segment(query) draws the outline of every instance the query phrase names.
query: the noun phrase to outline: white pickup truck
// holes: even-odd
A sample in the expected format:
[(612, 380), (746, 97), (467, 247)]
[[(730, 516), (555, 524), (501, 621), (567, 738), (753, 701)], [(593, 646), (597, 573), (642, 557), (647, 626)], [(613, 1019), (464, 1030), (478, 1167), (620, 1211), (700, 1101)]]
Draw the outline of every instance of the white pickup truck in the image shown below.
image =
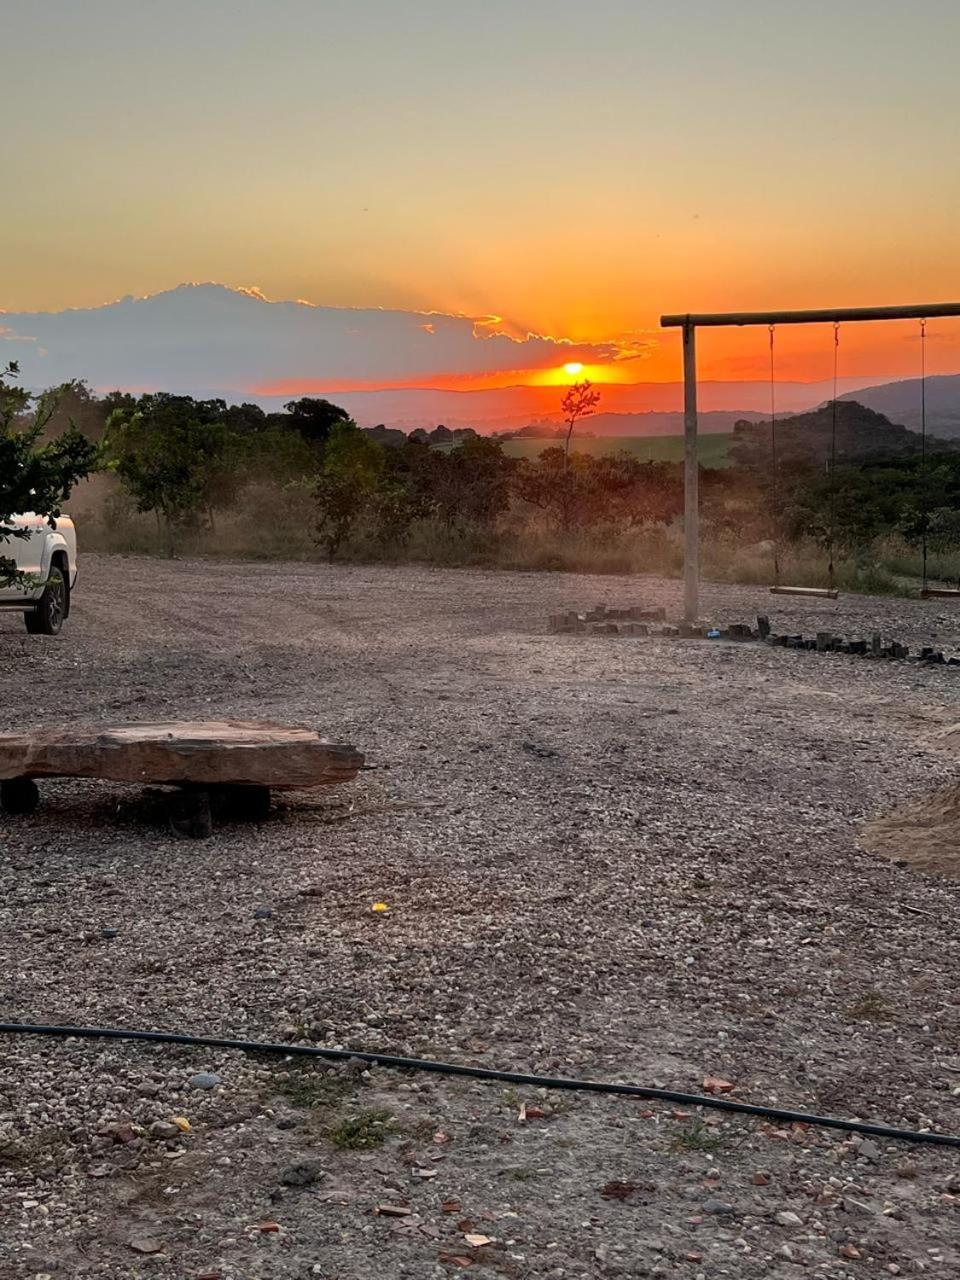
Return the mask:
[(77, 543), (75, 527), (69, 516), (62, 515), (52, 521), (40, 515), (28, 513), (13, 517), (12, 528), (25, 532), (27, 536), (0, 538), (0, 557), (13, 561), (20, 576), (11, 586), (0, 586), (0, 610), (22, 612), (27, 630), (32, 634), (56, 635), (69, 614), (71, 594), (77, 578)]

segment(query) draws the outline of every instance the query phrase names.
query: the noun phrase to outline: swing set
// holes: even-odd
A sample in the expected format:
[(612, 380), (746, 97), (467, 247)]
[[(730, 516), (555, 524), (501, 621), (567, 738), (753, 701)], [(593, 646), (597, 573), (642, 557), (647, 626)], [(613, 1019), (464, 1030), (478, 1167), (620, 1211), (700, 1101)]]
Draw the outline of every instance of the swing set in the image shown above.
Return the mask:
[(780, 580), (779, 536), (773, 538), (773, 577), (772, 594), (836, 599), (840, 595), (835, 585), (834, 552), (834, 533), (836, 506), (837, 402), (840, 339), (840, 326), (844, 323), (914, 318), (920, 325), (920, 401), (922, 579), (921, 598), (960, 598), (960, 590), (929, 587), (927, 576), (927, 538), (928, 516), (926, 414), (926, 324), (929, 319), (960, 315), (960, 302), (924, 305), (820, 310), (663, 315), (660, 321), (662, 328), (682, 328), (684, 387), (684, 539), (684, 622), (695, 626), (699, 613), (699, 478), (697, 390), (695, 334), (698, 327), (767, 326), (769, 337), (771, 468), (774, 508), (779, 519), (779, 465), (776, 426), (775, 332), (778, 325), (824, 323), (833, 325), (833, 387), (829, 474), (830, 482), (830, 526), (828, 532), (828, 567), (826, 587), (785, 586)]

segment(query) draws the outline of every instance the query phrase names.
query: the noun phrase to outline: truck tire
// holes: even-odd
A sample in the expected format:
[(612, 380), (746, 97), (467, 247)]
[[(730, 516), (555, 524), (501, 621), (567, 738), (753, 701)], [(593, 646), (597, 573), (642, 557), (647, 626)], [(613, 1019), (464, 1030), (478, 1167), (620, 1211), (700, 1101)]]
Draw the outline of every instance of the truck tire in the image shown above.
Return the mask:
[(25, 613), (24, 618), (27, 631), (31, 634), (56, 635), (60, 630), (66, 615), (67, 603), (67, 583), (59, 567), (53, 566), (50, 571), (43, 593), (36, 607)]
[(19, 777), (0, 782), (0, 809), (11, 815), (28, 815), (33, 813), (39, 804), (40, 794), (37, 785), (31, 778)]

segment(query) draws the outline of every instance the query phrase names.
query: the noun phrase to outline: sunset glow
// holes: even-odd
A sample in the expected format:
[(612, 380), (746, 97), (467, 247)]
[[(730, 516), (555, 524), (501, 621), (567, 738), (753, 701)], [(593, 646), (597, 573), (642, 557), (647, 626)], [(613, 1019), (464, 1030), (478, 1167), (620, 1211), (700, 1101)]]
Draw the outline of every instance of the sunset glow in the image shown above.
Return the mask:
[[(899, 5), (830, 7), (827, 46), (819, 6), (705, 5), (667, 20), (650, 5), (599, 0), (591, 22), (544, 23), (543, 5), (483, 7), (469, 21), (457, 5), (402, 6), (370, 0), (360, 7), (279, 1), (236, 9), (226, 0), (166, 0), (162, 7), (50, 0), (42, 6), (14, 6), (3, 37), (18, 52), (6, 72), (6, 157), (19, 197), (5, 208), (0, 310), (18, 314), (100, 306), (112, 299), (161, 293), (191, 279), (248, 288), (250, 302), (307, 298), (312, 306), (351, 308), (407, 314), (421, 341), (403, 367), (390, 367), (389, 343), (362, 369), (317, 370), (313, 361), (254, 360), (244, 372), (247, 389), (432, 386), (463, 388), (671, 382), (680, 376), (679, 337), (659, 330), (660, 312), (884, 304), (943, 300), (960, 293), (960, 255), (953, 222), (960, 197), (960, 167), (949, 164), (960, 100), (952, 53), (960, 42), (960, 8), (946, 0), (931, 0), (907, 37)], [(917, 372), (916, 334), (900, 325), (872, 325), (843, 335), (841, 363), (847, 377), (911, 377)], [(765, 333), (735, 330), (704, 335), (697, 354), (703, 380), (765, 379)], [(777, 370), (783, 378), (818, 382), (830, 364), (829, 333), (778, 334)], [(960, 369), (960, 323), (931, 325), (927, 351), (932, 373)], [(448, 317), (474, 317), (476, 342), (456, 369), (439, 358)], [(41, 105), (32, 78), (36, 64), (46, 71)], [(6, 339), (21, 348), (34, 340), (28, 327)], [(316, 76), (317, 49), (338, 50)], [(70, 199), (49, 198), (53, 173)], [(529, 350), (542, 337), (568, 349)], [(737, 76), (724, 70), (735, 50)], [(812, 74), (826, 91), (810, 94)], [(557, 138), (569, 163), (557, 163)]]

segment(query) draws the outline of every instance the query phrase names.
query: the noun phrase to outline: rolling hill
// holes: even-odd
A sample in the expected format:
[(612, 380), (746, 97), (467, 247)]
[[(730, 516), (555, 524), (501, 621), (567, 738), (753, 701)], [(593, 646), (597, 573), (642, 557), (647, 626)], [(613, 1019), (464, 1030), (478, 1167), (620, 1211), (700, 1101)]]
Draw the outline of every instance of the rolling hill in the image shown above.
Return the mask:
[[(901, 424), (917, 432), (921, 424), (921, 379), (908, 379), (865, 388), (839, 396), (841, 400), (854, 400), (883, 415), (892, 422)], [(926, 380), (926, 424), (928, 433), (947, 439), (960, 439), (960, 374), (930, 376)]]

